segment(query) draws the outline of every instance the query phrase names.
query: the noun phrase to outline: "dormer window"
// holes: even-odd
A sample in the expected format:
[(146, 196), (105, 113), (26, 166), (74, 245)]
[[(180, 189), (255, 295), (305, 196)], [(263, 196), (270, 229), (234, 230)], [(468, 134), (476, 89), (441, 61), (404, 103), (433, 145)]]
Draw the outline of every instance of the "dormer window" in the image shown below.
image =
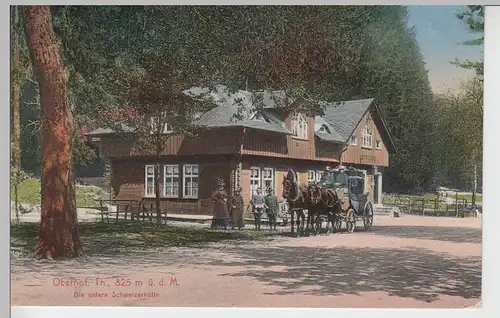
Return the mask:
[(253, 118), (254, 120), (258, 120), (265, 121), (265, 120), (261, 113), (256, 113), (254, 117)]
[(329, 129), (328, 130), (327, 126), (323, 125), (319, 130), (320, 132), (331, 133)]
[(362, 131), (362, 147), (371, 148), (372, 148), (373, 140), (371, 128), (370, 130), (368, 126), (365, 126)]
[(307, 140), (308, 136), (307, 131), (308, 133), (308, 125), (306, 120), (303, 115), (299, 114), (292, 118), (292, 133), (295, 138)]

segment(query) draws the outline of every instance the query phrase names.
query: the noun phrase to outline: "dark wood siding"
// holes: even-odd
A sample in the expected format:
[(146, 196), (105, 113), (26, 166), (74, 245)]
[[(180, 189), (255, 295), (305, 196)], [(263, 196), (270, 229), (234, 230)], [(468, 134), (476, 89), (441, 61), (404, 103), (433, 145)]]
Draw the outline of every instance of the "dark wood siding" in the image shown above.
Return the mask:
[[(189, 155), (198, 154), (202, 155), (215, 154), (231, 154), (238, 153), (241, 148), (241, 141), (242, 129), (222, 129), (206, 131), (197, 138), (191, 138), (180, 135), (174, 135), (170, 136), (164, 149), (163, 155)], [(107, 135), (101, 137), (102, 156), (111, 158), (148, 155), (152, 155), (152, 153), (139, 152), (134, 146), (134, 142), (125, 138), (120, 136)]]
[(338, 159), (341, 152), (344, 148), (344, 145), (340, 144), (336, 144), (328, 142), (322, 141), (318, 138), (316, 138), (316, 159), (322, 160), (323, 161), (327, 161), (335, 163), (340, 161)]
[[(243, 154), (261, 156), (284, 158), (315, 160), (314, 118), (310, 117), (306, 117), (308, 128), (307, 140), (299, 139), (289, 135), (281, 135), (273, 133), (268, 133), (261, 131), (247, 130), (247, 134), (244, 138), (243, 150)], [(291, 130), (291, 117), (280, 118), (284, 116), (278, 114), (278, 117), (283, 120), (286, 128)]]
[[(200, 214), (211, 215), (213, 206), (212, 202), (210, 198), (218, 177), (222, 177), (228, 185), (228, 191), (232, 190), (229, 187), (232, 173), (236, 166), (236, 161), (230, 157), (218, 156), (213, 156), (209, 158), (201, 156), (195, 157), (170, 157), (162, 159), (162, 170), (164, 164), (179, 164), (181, 168), (183, 164), (199, 164), (199, 176), (198, 199), (194, 199), (182, 198), (182, 193), (180, 198), (162, 198), (162, 210), (172, 213), (181, 214)], [(141, 200), (147, 205), (154, 204), (155, 199), (150, 197), (145, 197), (145, 166), (154, 163), (150, 160), (128, 158), (130, 159), (116, 159), (112, 161), (112, 185), (114, 194), (118, 200)], [(160, 185), (160, 192), (163, 193), (163, 179)], [(159, 173), (163, 177), (163, 170)]]

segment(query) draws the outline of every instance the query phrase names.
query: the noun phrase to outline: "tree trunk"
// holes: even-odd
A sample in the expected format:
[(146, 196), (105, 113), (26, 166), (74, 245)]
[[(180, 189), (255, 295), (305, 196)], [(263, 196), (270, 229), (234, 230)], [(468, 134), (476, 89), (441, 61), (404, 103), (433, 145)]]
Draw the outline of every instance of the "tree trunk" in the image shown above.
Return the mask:
[(471, 197), (472, 202), (472, 206), (475, 206), (476, 202), (477, 186), (477, 165), (478, 164), (474, 163), (473, 168), (473, 184), (472, 199)]
[(72, 118), (68, 97), (67, 79), (65, 75), (57, 41), (53, 30), (51, 13), (49, 6), (26, 6), (26, 28), (29, 46), (31, 51), (40, 91), (42, 122), (42, 161), (41, 220), (38, 241), (36, 247), (36, 253), (38, 257), (54, 258), (75, 257), (80, 255), (82, 251), (78, 230), (73, 177), (71, 152)]
[(19, 212), (18, 195), (18, 185), (19, 183), (17, 179), (16, 179), (14, 183), (14, 193), (15, 199), (14, 197), (15, 205), (15, 209), (16, 223), (19, 223), (20, 219), (19, 218)]
[(19, 22), (19, 8), (15, 6), (13, 7), (14, 13), (14, 20), (13, 22), (15, 26), (13, 37), (13, 43), (12, 48), (13, 52), (12, 71), (13, 78), (12, 79), (12, 93), (11, 97), (13, 110), (12, 114), (13, 118), (13, 131), (12, 162), (15, 168), (19, 169), (21, 166), (21, 139), (20, 116), (20, 96), (21, 92), (19, 79), (20, 65), (20, 55), (19, 30), (17, 26)]
[(161, 205), (160, 184), (160, 158), (158, 157), (156, 158), (155, 171), (155, 197), (156, 207), (157, 221), (157, 225), (160, 226), (161, 224)]

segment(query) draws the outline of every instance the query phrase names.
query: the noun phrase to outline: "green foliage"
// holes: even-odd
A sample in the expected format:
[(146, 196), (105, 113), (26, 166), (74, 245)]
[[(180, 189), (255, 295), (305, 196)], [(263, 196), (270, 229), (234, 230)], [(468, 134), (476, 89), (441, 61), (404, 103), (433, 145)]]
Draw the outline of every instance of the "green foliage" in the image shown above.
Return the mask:
[(10, 176), (12, 185), (18, 185), (24, 181), (25, 180), (30, 178), (30, 175), (21, 169), (15, 167), (11, 167), (11, 174)]
[[(482, 46), (484, 43), (484, 12), (485, 6), (475, 5), (466, 6), (468, 7), (457, 14), (457, 18), (466, 24), (470, 32), (480, 34), (480, 36), (471, 40), (467, 41), (462, 44), (472, 46)], [(480, 61), (469, 61), (471, 60), (462, 61), (458, 58), (452, 63), (465, 69), (475, 70), (477, 77), (478, 75), (481, 79), (484, 74), (484, 62), (482, 58)]]
[[(231, 90), (244, 89), (254, 92), (266, 89), (284, 90), (289, 98), (297, 102), (281, 106), (292, 112), (298, 111), (312, 115), (322, 111), (315, 105), (318, 100), (336, 101), (360, 98), (374, 98), (381, 109), (399, 152), (392, 157), (385, 184), (396, 190), (426, 189), (435, 186), (437, 144), (427, 142), (435, 137), (438, 116), (429, 84), (424, 62), (412, 30), (407, 27), (407, 9), (400, 6), (98, 6), (53, 6), (54, 28), (61, 40), (64, 61), (69, 74), (70, 95), (76, 126), (86, 124), (91, 129), (109, 125), (123, 134), (122, 122), (137, 131), (131, 142), (139, 148), (153, 154), (160, 153), (168, 136), (161, 134), (167, 120), (173, 131), (195, 135), (203, 129), (192, 125), (193, 116), (211, 107), (209, 103), (187, 98), (183, 91), (192, 87), (207, 87), (213, 90), (216, 84), (226, 85)], [(133, 109), (138, 117), (114, 118), (117, 109)], [(74, 160), (87, 158), (87, 153), (74, 146)], [(263, 105), (256, 99), (257, 108)]]
[(399, 6), (374, 6), (367, 8), (370, 22), (367, 26), (369, 36), (364, 47), (362, 62), (363, 70), (359, 75), (361, 84), (358, 93), (360, 97), (369, 98), (373, 97), (381, 109), (396, 146), (398, 153), (390, 157), (390, 166), (384, 176), (384, 186), (386, 191), (422, 191), (431, 188), (435, 170), (434, 153), (435, 149), (431, 143), (435, 122), (435, 109), (432, 102), (432, 94), (424, 61), (419, 48), (415, 39), (415, 30), (407, 28), (407, 11), (405, 7)]
[[(40, 179), (31, 177), (23, 177), (18, 184), (18, 202), (20, 203), (36, 205), (41, 203), (41, 186)], [(95, 200), (101, 199), (105, 196), (105, 192), (101, 189), (97, 187), (85, 186), (76, 186), (76, 195), (77, 207), (93, 207), (97, 206)], [(11, 179), (11, 200), (14, 201), (14, 179)]]
[(76, 167), (82, 167), (87, 165), (93, 162), (97, 157), (97, 155), (94, 150), (85, 144), (83, 137), (81, 133), (78, 129), (73, 129), (72, 149), (73, 165)]
[(442, 95), (437, 98), (439, 108), (441, 113), (439, 127), (439, 136), (440, 150), (438, 159), (449, 180), (453, 181), (457, 185), (471, 185), (471, 181), (473, 177), (473, 168), (475, 164), (478, 169), (478, 176), (482, 176), (483, 130), (483, 84), (480, 79), (475, 78), (470, 81), (463, 84), (460, 91), (456, 93), (450, 93)]
[(10, 15), (12, 23), (12, 26), (10, 30), (11, 40), (11, 55), (14, 56), (17, 49), (19, 56), (19, 64), (17, 67), (14, 63), (14, 58), (11, 59), (11, 63), (12, 81), (22, 86), (25, 82), (33, 77), (33, 71), (29, 51), (27, 45), (27, 40), (24, 31), (24, 16), (20, 6), (10, 6)]
[[(29, 178), (22, 181), (18, 183), (18, 202), (28, 204), (41, 204), (41, 189), (40, 180), (36, 178)], [(15, 202), (14, 193), (14, 182), (11, 182), (11, 201)]]

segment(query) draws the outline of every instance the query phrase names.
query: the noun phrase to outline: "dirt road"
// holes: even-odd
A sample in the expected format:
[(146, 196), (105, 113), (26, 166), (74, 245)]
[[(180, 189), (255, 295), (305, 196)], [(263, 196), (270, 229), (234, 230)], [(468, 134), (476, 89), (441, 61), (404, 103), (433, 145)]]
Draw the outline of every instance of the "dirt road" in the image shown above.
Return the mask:
[(12, 305), (63, 305), (174, 306), (315, 307), (396, 308), (410, 307), (425, 308), (458, 308), (472, 306), (480, 300), (481, 288), (481, 219), (452, 219), (405, 216), (401, 218), (379, 217), (370, 231), (360, 230), (353, 234), (294, 238), (279, 238), (264, 242), (219, 243), (203, 249), (187, 248), (175, 248), (124, 255), (95, 257), (54, 263), (50, 262), (17, 259), (12, 262)]

